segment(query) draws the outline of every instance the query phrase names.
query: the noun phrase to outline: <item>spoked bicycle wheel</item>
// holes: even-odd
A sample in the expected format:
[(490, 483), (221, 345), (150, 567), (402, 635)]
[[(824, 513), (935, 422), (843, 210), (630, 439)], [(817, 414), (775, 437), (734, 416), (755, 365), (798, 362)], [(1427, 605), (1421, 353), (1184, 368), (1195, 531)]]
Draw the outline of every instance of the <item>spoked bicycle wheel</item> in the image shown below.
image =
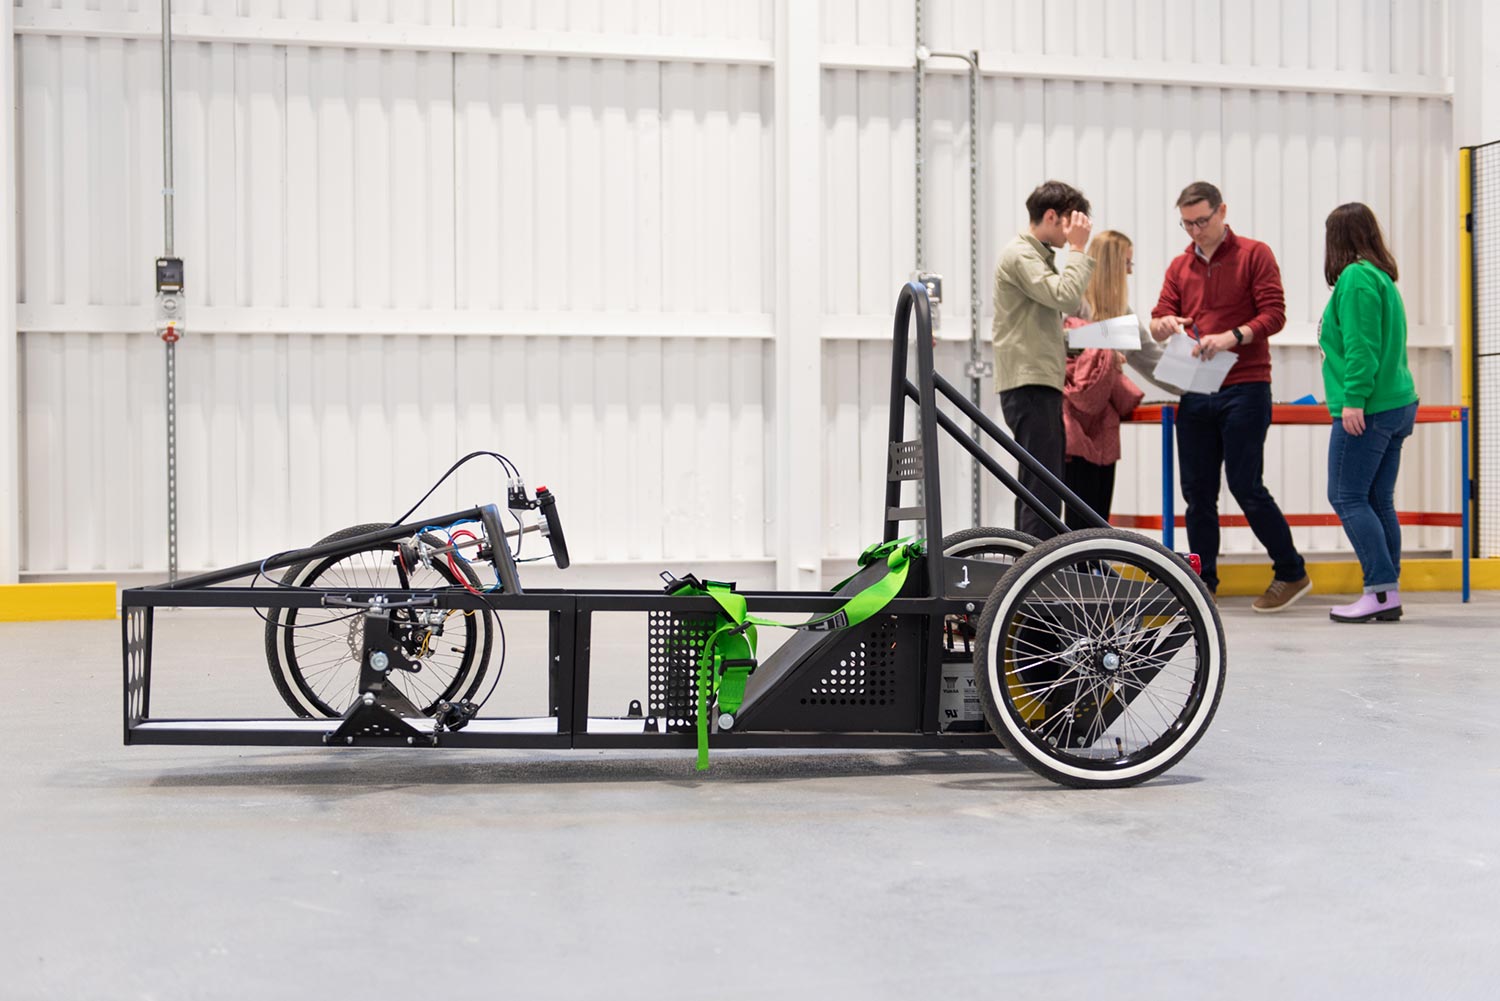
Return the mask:
[(1036, 537), (1016, 530), (992, 527), (977, 527), (948, 534), (942, 540), (943, 556), (1013, 563), (1041, 543)]
[(1038, 545), (1007, 572), (989, 596), (979, 623), (975, 671), (985, 715), (1009, 751), (1034, 771), (1058, 783), (1078, 787), (1129, 786), (1160, 774), (1181, 759), (1203, 735), (1217, 708), (1225, 677), (1225, 647), (1221, 624), (1209, 593), (1186, 562), (1150, 539), (1111, 528), (1071, 532)]
[[(339, 717), (358, 695), (358, 682), (364, 649), (364, 615), (340, 608), (285, 608), (271, 610), (265, 632), (267, 663), (279, 693), (299, 717)], [(448, 609), (392, 609), (392, 625), (407, 657), (421, 667), (418, 671), (390, 670), (390, 682), (427, 715), (433, 714), (440, 702), (472, 697), (486, 674), (493, 639), (487, 613)], [(394, 542), (292, 566), (280, 581), (284, 585), (336, 589), (446, 589), (463, 586), (445, 561), (434, 559), (431, 566), (405, 567)], [(340, 530), (318, 543), (337, 542), (389, 526), (368, 524)], [(461, 561), (458, 565), (471, 587), (480, 584), (471, 567)], [(427, 535), (423, 540), (438, 546), (442, 540)]]

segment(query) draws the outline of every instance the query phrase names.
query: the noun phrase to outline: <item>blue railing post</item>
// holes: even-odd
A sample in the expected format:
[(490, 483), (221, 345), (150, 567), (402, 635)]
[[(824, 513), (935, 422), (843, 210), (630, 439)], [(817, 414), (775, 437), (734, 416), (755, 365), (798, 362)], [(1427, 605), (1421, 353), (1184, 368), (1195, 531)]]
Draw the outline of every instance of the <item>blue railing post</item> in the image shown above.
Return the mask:
[(1461, 474), (1460, 481), (1461, 503), (1462, 593), (1462, 601), (1466, 603), (1470, 600), (1470, 559), (1471, 553), (1470, 524), (1470, 502), (1472, 491), (1469, 469), (1469, 407), (1460, 407), (1461, 437)]
[(1162, 520), (1163, 545), (1170, 550), (1174, 548), (1175, 528), (1174, 495), (1174, 424), (1175, 408), (1169, 405), (1163, 405), (1161, 422), (1162, 432)]

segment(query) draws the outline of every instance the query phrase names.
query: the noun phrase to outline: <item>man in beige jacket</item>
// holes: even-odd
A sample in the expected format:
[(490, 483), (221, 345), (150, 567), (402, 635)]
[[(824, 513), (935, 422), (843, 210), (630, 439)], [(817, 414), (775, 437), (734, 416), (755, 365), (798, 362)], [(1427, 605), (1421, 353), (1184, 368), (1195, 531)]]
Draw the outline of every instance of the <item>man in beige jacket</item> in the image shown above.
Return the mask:
[[(1003, 248), (995, 277), (995, 316), (993, 334), (997, 386), (1003, 416), (1018, 443), (1060, 479), (1063, 475), (1065, 440), (1062, 393), (1066, 371), (1065, 314), (1077, 313), (1095, 261), (1084, 253), (1091, 232), (1090, 203), (1079, 190), (1059, 181), (1047, 181), (1035, 189), (1026, 201), (1030, 227)], [(1016, 527), (1043, 540), (1057, 533), (1041, 516), (1017, 500)], [(1061, 513), (1061, 501), (1034, 473), (1022, 468), (1019, 482), (1054, 512)], [(1066, 244), (1072, 252), (1061, 272), (1054, 261), (1054, 249)]]

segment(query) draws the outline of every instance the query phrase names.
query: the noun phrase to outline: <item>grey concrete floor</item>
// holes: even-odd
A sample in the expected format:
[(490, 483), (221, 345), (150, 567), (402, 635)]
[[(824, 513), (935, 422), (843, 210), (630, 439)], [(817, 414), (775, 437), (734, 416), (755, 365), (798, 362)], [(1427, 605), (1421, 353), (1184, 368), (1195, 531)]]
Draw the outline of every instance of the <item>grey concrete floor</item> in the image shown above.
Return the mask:
[[(0, 807), (0, 999), (458, 996), (580, 999), (1095, 995), (1116, 998), (1494, 998), (1500, 969), (1500, 595), (1481, 594), (1466, 608), (1448, 594), (1408, 596), (1408, 618), (1398, 625), (1333, 625), (1316, 596), (1277, 618), (1251, 615), (1246, 598), (1225, 601), (1230, 667), (1223, 703), (1209, 734), (1172, 773), (1133, 790), (1076, 791), (1053, 788), (999, 752), (844, 753), (740, 752), (718, 754), (709, 775), (694, 773), (690, 753), (295, 751), (120, 746), (118, 622), (0, 625), (7, 709)], [(160, 618), (156, 713), (278, 711), (261, 659), (259, 623), (241, 613), (169, 613)], [(518, 630), (507, 711), (523, 711), (541, 689), (521, 661), (530, 641)]]

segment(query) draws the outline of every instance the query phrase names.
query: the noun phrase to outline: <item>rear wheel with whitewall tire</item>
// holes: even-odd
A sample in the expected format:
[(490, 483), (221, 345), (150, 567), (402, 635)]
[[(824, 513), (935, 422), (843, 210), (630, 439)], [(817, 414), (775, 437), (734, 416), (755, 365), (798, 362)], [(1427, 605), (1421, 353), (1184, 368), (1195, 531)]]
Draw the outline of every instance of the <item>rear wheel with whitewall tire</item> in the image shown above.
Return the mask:
[(948, 534), (942, 539), (942, 549), (944, 557), (959, 557), (969, 559), (984, 559), (1012, 563), (1038, 545), (1040, 541), (1036, 537), (1017, 530), (993, 527), (977, 527)]
[(1186, 755), (1207, 729), (1222, 695), (1226, 655), (1222, 627), (1211, 596), (1186, 561), (1150, 539), (1114, 529), (1089, 529), (1065, 534), (1038, 545), (1010, 568), (991, 592), (979, 621), (974, 668), (985, 716), (1008, 750), (1026, 765), (1054, 782), (1077, 787), (1130, 786), (1162, 773)]

